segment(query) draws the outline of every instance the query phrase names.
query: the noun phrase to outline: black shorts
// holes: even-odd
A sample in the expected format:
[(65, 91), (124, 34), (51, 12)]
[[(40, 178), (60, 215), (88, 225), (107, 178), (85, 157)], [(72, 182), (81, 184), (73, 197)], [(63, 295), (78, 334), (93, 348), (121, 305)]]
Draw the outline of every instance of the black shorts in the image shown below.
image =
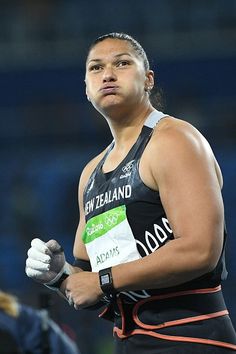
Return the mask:
[[(114, 335), (115, 345), (114, 354), (235, 354), (236, 350), (228, 348), (213, 346), (214, 345), (196, 343), (172, 341), (160, 339), (143, 334), (136, 334), (123, 339), (119, 338), (116, 334)], [(187, 334), (188, 332), (192, 333), (196, 336), (201, 336), (202, 332), (206, 331), (204, 336), (212, 339), (223, 338), (228, 343), (236, 343), (235, 333), (231, 322), (228, 316), (224, 316), (213, 320), (208, 320), (212, 323), (196, 323), (191, 325), (184, 325), (183, 331), (178, 327), (166, 330), (158, 331), (163, 334), (173, 335), (178, 336), (179, 332)], [(222, 336), (223, 332), (225, 336)]]

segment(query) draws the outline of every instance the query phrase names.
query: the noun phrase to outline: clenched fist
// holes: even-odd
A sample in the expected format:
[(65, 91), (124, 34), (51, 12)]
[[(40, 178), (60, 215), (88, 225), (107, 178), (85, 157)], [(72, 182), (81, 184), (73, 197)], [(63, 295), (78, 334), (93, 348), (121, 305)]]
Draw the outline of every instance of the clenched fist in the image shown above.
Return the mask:
[(31, 243), (31, 247), (27, 253), (28, 257), (26, 261), (26, 266), (25, 270), (28, 277), (32, 278), (32, 279), (45, 285), (52, 285), (60, 278), (63, 273), (68, 273), (68, 265), (65, 259), (65, 255), (63, 250), (56, 240), (50, 240), (46, 243), (38, 238), (34, 238)]

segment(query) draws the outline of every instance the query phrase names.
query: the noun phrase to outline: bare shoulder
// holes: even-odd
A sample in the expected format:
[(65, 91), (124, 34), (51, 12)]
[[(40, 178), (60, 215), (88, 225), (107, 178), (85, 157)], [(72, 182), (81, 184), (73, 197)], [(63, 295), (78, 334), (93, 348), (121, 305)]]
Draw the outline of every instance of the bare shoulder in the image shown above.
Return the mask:
[(209, 143), (199, 130), (191, 124), (186, 121), (169, 116), (168, 116), (159, 123), (155, 129), (149, 146), (150, 150), (154, 150), (160, 152), (160, 156), (164, 153), (171, 158), (171, 156), (175, 157), (180, 154), (182, 156), (194, 154), (202, 158), (208, 158), (213, 161), (215, 160), (214, 155)]
[[(184, 167), (189, 168), (193, 168), (198, 165), (205, 166), (209, 169), (211, 169), (213, 173), (216, 173), (219, 183), (222, 187), (222, 177), (220, 169), (210, 145), (201, 132), (191, 124), (186, 121), (169, 116), (160, 121), (154, 130), (152, 137), (144, 153), (144, 162), (149, 166), (151, 171), (159, 174), (160, 170), (166, 171), (175, 169), (180, 164)], [(153, 156), (156, 156), (155, 160), (153, 160)]]
[(208, 152), (212, 152), (209, 144), (201, 132), (197, 129), (191, 124), (186, 121), (176, 118), (169, 116), (164, 119), (160, 121), (160, 122), (154, 130), (152, 141), (151, 143), (160, 147), (163, 146), (163, 141), (165, 141), (167, 145), (170, 145), (170, 147), (181, 148), (181, 144), (188, 144), (188, 143), (192, 144), (196, 147), (202, 147), (208, 150)]

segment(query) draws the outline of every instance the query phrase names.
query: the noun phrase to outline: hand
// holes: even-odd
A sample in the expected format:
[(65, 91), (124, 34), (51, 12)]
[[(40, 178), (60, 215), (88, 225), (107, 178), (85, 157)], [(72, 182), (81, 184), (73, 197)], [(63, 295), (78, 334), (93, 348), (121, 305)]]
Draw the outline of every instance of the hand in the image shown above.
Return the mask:
[(75, 309), (80, 309), (88, 307), (93, 305), (99, 302), (104, 296), (104, 295), (100, 287), (99, 278), (98, 273), (92, 272), (83, 271), (70, 275), (63, 283), (63, 290), (70, 304), (74, 305)]
[(27, 251), (28, 257), (26, 261), (26, 266), (25, 270), (28, 277), (32, 278), (34, 280), (43, 284), (52, 284), (60, 277), (64, 270), (66, 264), (64, 252), (61, 246), (55, 240), (51, 240), (46, 243), (36, 237), (31, 243), (31, 248)]

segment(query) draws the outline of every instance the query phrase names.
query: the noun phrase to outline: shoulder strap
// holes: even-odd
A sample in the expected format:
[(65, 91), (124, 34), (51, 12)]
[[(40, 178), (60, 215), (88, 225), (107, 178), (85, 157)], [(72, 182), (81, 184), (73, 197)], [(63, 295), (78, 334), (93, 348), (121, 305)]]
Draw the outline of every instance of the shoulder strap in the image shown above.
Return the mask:
[(151, 112), (147, 118), (144, 124), (144, 126), (146, 126), (150, 128), (154, 128), (158, 123), (160, 120), (166, 116), (168, 116), (162, 112), (155, 110)]
[(135, 145), (136, 145), (133, 152), (134, 152), (135, 156), (136, 157), (140, 158), (148, 143), (152, 135), (154, 129), (158, 122), (167, 115), (162, 112), (160, 112), (156, 110), (154, 110), (147, 118), (145, 122), (140, 135)]

